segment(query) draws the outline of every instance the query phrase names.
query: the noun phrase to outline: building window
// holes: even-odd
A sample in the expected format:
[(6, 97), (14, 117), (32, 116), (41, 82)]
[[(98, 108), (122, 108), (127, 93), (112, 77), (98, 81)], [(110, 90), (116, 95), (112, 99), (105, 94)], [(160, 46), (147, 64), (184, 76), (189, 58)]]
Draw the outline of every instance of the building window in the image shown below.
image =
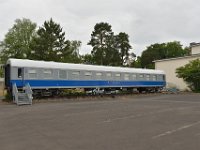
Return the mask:
[(45, 69), (43, 73), (44, 73), (44, 78), (48, 79), (51, 78), (52, 78), (53, 74), (52, 70), (48, 69)]
[(67, 77), (67, 72), (64, 70), (59, 70), (59, 78), (62, 79), (66, 79)]
[(28, 75), (30, 79), (36, 79), (37, 77), (37, 73), (36, 69), (29, 69), (28, 71)]
[(130, 80), (130, 75), (128, 74), (124, 74), (124, 80)]

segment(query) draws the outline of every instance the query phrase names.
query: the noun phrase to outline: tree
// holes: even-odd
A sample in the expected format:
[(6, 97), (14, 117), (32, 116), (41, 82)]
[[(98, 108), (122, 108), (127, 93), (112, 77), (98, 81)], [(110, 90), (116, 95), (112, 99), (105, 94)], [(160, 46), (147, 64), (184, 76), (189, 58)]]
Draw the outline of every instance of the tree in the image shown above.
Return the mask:
[(131, 45), (129, 43), (129, 38), (128, 34), (124, 33), (125, 32), (121, 32), (116, 36), (116, 40), (117, 48), (119, 52), (120, 58), (120, 65), (122, 66), (126, 64), (127, 64), (127, 62), (129, 59), (129, 52), (131, 48)]
[(82, 62), (85, 64), (94, 64), (94, 59), (92, 55), (90, 54), (86, 54), (82, 56)]
[(131, 67), (138, 68), (142, 68), (141, 63), (141, 57), (139, 56), (131, 63)]
[(71, 41), (67, 40), (68, 44), (69, 42), (68, 46), (69, 45), (66, 50), (62, 52), (62, 56), (61, 58), (62, 62), (76, 63), (80, 63), (82, 62), (81, 58), (79, 54), (79, 49), (81, 45), (81, 42), (79, 41), (74, 41), (76, 40)]
[(163, 56), (162, 52), (164, 49), (165, 44), (156, 44), (158, 43), (151, 45), (149, 47), (148, 46), (146, 50), (142, 52), (141, 59), (141, 67), (144, 68), (152, 68), (150, 69), (154, 68), (154, 64), (153, 61), (158, 59), (162, 59), (162, 54)]
[(30, 58), (31, 49), (30, 47), (32, 40), (36, 35), (36, 23), (31, 22), (29, 19), (22, 18), (24, 19), (17, 19), (16, 18), (15, 23), (11, 29), (10, 28), (8, 32), (5, 36), (5, 38), (2, 42), (1, 40), (0, 46), (2, 51), (1, 54), (1, 59), (2, 63), (5, 63), (6, 60), (11, 57), (14, 58)]
[(180, 67), (176, 69), (177, 77), (181, 78), (188, 83), (190, 88), (191, 88), (191, 90), (200, 92), (200, 59), (195, 59), (197, 60), (194, 60), (184, 66)]
[(187, 47), (185, 48), (184, 49), (180, 43), (181, 42), (175, 41), (173, 42), (164, 43), (158, 44), (158, 43), (148, 46), (146, 50), (144, 50), (141, 56), (141, 64), (143, 68), (155, 68), (153, 61), (155, 60), (171, 58), (176, 57), (181, 57), (189, 54), (189, 49)]
[(116, 59), (116, 54), (118, 57), (117, 49), (116, 51), (115, 46), (114, 33), (112, 32), (111, 25), (107, 24), (109, 23), (100, 22), (102, 23), (97, 23), (94, 28), (94, 30), (91, 35), (91, 39), (88, 43), (89, 46), (90, 44), (93, 48), (91, 53), (94, 58), (95, 62), (93, 63), (100, 65), (117, 65), (113, 62), (112, 61)]
[(32, 47), (32, 56), (34, 59), (41, 60), (51, 61), (62, 62), (73, 62), (78, 60), (78, 55), (80, 54), (77, 54), (79, 48), (81, 44), (81, 42), (79, 41), (70, 41), (65, 39), (65, 31), (64, 33), (60, 25), (60, 24), (55, 23), (51, 18), (50, 21), (45, 21), (43, 27), (40, 27), (37, 32), (37, 38), (36, 36), (33, 40)]
[(184, 56), (189, 54), (189, 51), (187, 47), (185, 48), (183, 48), (179, 41), (173, 41), (175, 42), (170, 42), (166, 43), (165, 48), (163, 51), (164, 51), (164, 55), (166, 55), (163, 57), (168, 58), (179, 57)]

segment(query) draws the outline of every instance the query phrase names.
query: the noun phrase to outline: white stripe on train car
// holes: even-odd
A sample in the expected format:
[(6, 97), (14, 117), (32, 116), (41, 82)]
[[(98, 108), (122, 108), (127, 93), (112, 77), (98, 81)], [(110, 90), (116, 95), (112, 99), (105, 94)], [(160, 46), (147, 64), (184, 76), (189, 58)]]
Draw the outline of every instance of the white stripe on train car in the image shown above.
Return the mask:
[(137, 73), (154, 74), (165, 74), (164, 71), (159, 70), (147, 69), (130, 68), (120, 67), (103, 66), (97, 65), (93, 65), (79, 64), (65, 63), (46, 61), (41, 61), (22, 59), (16, 59), (10, 58), (9, 60), (8, 58), (7, 64), (9, 64), (13, 67), (23, 67), (40, 68), (58, 69), (65, 69), (78, 70), (82, 70), (99, 71), (116, 72), (133, 73)]

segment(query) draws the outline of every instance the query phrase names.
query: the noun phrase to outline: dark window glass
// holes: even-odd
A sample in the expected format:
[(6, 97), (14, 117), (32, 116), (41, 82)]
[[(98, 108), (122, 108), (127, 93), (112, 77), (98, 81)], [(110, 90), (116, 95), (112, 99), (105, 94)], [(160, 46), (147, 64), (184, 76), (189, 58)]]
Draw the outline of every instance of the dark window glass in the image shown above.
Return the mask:
[(22, 78), (22, 68), (18, 68), (18, 78)]

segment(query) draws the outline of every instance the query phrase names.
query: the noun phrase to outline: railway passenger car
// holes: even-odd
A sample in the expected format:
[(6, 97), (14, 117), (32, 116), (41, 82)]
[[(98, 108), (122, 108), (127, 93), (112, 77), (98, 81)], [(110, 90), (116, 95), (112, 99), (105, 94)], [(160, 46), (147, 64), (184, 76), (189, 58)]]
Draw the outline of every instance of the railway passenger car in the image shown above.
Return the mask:
[(95, 89), (99, 88), (104, 89), (124, 89), (122, 88), (132, 89), (134, 88), (141, 92), (145, 90), (158, 90), (164, 87), (166, 83), (165, 80), (165, 75), (163, 71), (158, 70), (144, 69), (128, 68), (118, 67), (104, 66), (90, 65), (80, 64), (62, 63), (54, 62), (40, 61), (20, 59), (9, 59), (6, 64), (5, 69), (5, 84), (6, 88), (11, 90), (14, 83), (16, 84), (17, 88), (23, 88), (28, 82), (33, 92), (42, 94), (43, 91), (47, 91), (54, 94), (63, 89), (76, 88), (82, 88), (86, 90), (91, 89)]

